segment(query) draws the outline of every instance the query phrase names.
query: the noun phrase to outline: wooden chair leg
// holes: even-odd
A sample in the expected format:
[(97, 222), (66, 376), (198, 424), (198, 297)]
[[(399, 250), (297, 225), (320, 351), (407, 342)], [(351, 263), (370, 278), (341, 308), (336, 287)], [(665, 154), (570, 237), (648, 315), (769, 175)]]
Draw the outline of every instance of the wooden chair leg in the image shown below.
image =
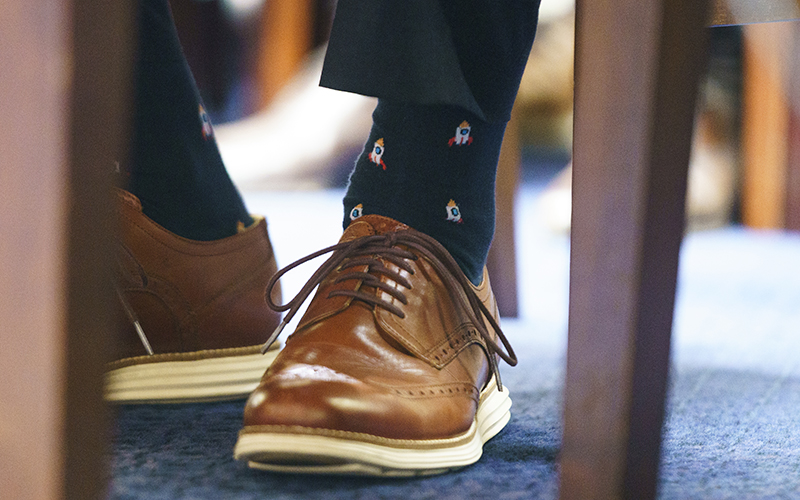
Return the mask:
[(60, 450), (63, 437), (63, 416), (60, 398), (63, 362), (62, 353), (64, 330), (61, 307), (62, 249), (64, 245), (62, 214), (66, 209), (63, 181), (67, 168), (67, 160), (63, 145), (67, 81), (62, 65), (69, 53), (65, 40), (68, 12), (66, 6), (42, 0), (12, 0), (4, 5), (4, 15), (0, 17), (0, 46), (4, 47), (0, 68), (0, 93), (6, 103), (0, 117), (0, 149), (3, 159), (0, 169), (0, 198), (4, 207), (0, 211), (0, 287), (2, 291), (0, 302), (0, 433), (0, 491), (3, 498), (40, 499), (61, 498), (63, 494), (63, 461)]
[(266, 5), (263, 16), (263, 31), (259, 42), (257, 78), (260, 97), (260, 108), (264, 108), (298, 70), (312, 44), (312, 2), (308, 0), (270, 0)]
[(797, 89), (800, 82), (800, 61), (797, 50), (800, 46), (800, 29), (797, 22), (775, 22), (745, 26), (744, 75), (742, 142), (743, 171), (742, 176), (742, 218), (745, 225), (760, 228), (783, 228), (800, 231), (800, 93)]
[(107, 201), (111, 174), (124, 128), (123, 111), (127, 106), (126, 74), (131, 60), (126, 56), (133, 18), (129, 2), (12, 0), (6, 15), (0, 17), (0, 44), (5, 50), (0, 68), (0, 92), (8, 103), (0, 117), (0, 150), (4, 154), (0, 174), (0, 233), (1, 285), (3, 297), (0, 303), (0, 373), (0, 497), (17, 499), (104, 498), (106, 486), (105, 447), (107, 440), (102, 398), (103, 344), (109, 333), (108, 295), (108, 227), (114, 211)]
[(786, 92), (789, 87), (787, 62), (793, 23), (770, 23), (744, 26), (744, 75), (742, 113), (742, 218), (745, 225), (760, 228), (782, 228), (785, 220), (786, 180), (789, 148), (788, 135), (790, 115), (789, 97)]
[(135, 2), (72, 1), (72, 83), (70, 95), (70, 114), (65, 125), (69, 148), (69, 169), (66, 177), (68, 210), (65, 214), (66, 232), (66, 255), (64, 275), (66, 336), (65, 341), (65, 438), (64, 442), (65, 498), (97, 499), (106, 497), (107, 477), (108, 416), (103, 400), (103, 374), (115, 325), (113, 314), (112, 248), (115, 214), (112, 192), (114, 161), (126, 159), (129, 132), (128, 113), (132, 100), (133, 47), (135, 38)]
[(613, 4), (596, 0), (584, 0), (577, 3), (576, 82), (569, 332), (564, 408), (564, 429), (561, 459), (561, 499), (655, 498), (679, 248), (683, 231), (686, 182), (698, 79), (704, 62), (708, 2), (698, 0), (622, 0)]
[(789, 107), (788, 146), (786, 182), (786, 211), (785, 228), (792, 231), (800, 231), (800, 23), (793, 22), (792, 29), (789, 54), (792, 54), (787, 62), (789, 74), (787, 88)]
[(507, 126), (498, 164), (496, 187), (496, 226), (494, 238), (487, 260), (487, 266), (492, 282), (492, 286), (497, 299), (499, 311), (502, 317), (518, 317), (518, 293), (515, 236), (515, 223), (514, 208), (519, 179), (520, 164), (519, 115), (515, 109)]

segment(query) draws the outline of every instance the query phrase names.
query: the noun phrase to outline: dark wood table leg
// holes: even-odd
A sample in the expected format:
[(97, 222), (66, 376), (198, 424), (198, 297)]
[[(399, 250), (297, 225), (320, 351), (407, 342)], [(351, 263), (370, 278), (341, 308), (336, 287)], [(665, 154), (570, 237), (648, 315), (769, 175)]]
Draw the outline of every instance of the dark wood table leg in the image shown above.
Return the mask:
[(789, 107), (787, 175), (786, 182), (786, 221), (785, 228), (794, 231), (800, 231), (800, 23), (793, 23), (789, 51), (791, 55), (788, 64), (788, 96)]
[(518, 291), (515, 236), (515, 202), (521, 167), (521, 153), (519, 135), (519, 113), (515, 107), (507, 127), (499, 158), (496, 183), (496, 225), (494, 238), (487, 259), (487, 266), (493, 290), (497, 300), (499, 311), (502, 317), (517, 317), (519, 312), (518, 307)]
[(110, 225), (114, 212), (109, 190), (114, 159), (121, 158), (129, 96), (130, 44), (133, 34), (133, 2), (12, 0), (3, 3), (4, 14), (0, 18), (0, 45), (3, 55), (0, 65), (0, 91), (5, 103), (0, 118), (0, 149), (3, 164), (0, 168), (0, 236), (0, 290), (0, 376), (0, 497), (6, 499), (98, 499), (106, 497), (108, 428), (102, 397), (102, 376), (106, 341), (111, 337), (110, 304)]
[(64, 499), (98, 499), (106, 497), (107, 482), (108, 416), (103, 400), (103, 374), (114, 332), (113, 307), (115, 298), (111, 274), (113, 233), (116, 221), (114, 199), (111, 191), (116, 161), (126, 161), (129, 133), (128, 116), (133, 104), (131, 89), (135, 32), (135, 2), (75, 1), (71, 2), (72, 81), (68, 122), (64, 124), (68, 145), (69, 167), (65, 181), (67, 186), (65, 291), (65, 384)]
[(622, 0), (613, 3), (596, 0), (577, 1), (576, 87), (569, 332), (560, 494), (562, 499), (655, 498), (656, 490), (679, 248), (682, 237), (687, 172), (698, 78), (704, 65), (708, 3), (701, 0)]

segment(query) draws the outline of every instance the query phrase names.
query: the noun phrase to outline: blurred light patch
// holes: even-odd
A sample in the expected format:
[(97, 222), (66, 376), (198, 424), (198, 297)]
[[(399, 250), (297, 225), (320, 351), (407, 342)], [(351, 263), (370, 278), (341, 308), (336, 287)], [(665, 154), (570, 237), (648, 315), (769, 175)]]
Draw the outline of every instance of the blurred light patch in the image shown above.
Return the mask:
[(225, 12), (234, 20), (240, 20), (248, 17), (258, 12), (266, 4), (266, 0), (223, 0), (222, 5)]

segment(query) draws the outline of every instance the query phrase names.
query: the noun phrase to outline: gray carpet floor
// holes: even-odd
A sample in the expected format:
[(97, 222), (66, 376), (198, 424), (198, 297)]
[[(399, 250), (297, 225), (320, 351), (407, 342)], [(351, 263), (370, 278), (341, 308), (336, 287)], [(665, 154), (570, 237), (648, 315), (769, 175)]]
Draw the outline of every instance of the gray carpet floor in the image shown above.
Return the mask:
[[(659, 494), (662, 499), (800, 499), (800, 235), (727, 228), (688, 234), (683, 246), (673, 341), (673, 357)], [(485, 446), (484, 456), (477, 464), (450, 474), (420, 479), (373, 479), (309, 477), (258, 472), (232, 460), (232, 449), (241, 420), (242, 402), (164, 406), (133, 406), (117, 408), (109, 497), (115, 499), (397, 498), (412, 499), (552, 499), (557, 497), (562, 388), (566, 340), (569, 242), (565, 235), (553, 234), (542, 224), (539, 203), (540, 186), (529, 186), (522, 189), (518, 208), (521, 318), (502, 322), (521, 359), (518, 367), (502, 369), (513, 400), (512, 420), (503, 432)], [(250, 210), (267, 214), (280, 263), (284, 264), (336, 240), (341, 229), (340, 190), (313, 193), (253, 193), (245, 196)], [(286, 299), (314, 269), (308, 269), (285, 282)]]

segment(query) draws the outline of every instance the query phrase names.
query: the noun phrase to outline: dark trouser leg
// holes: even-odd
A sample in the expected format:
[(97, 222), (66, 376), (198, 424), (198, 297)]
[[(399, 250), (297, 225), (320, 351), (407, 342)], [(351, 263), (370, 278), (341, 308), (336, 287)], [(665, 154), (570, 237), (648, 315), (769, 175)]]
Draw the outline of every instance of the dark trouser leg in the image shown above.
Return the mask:
[(360, 2), (353, 0), (340, 0), (321, 82), (325, 86), (379, 97), (372, 131), (354, 171), (345, 200), (345, 225), (358, 214), (374, 213), (392, 217), (436, 238), (447, 248), (473, 282), (479, 281), (494, 229), (494, 181), (500, 146), (536, 28), (539, 0), (499, 2), (467, 1)]

